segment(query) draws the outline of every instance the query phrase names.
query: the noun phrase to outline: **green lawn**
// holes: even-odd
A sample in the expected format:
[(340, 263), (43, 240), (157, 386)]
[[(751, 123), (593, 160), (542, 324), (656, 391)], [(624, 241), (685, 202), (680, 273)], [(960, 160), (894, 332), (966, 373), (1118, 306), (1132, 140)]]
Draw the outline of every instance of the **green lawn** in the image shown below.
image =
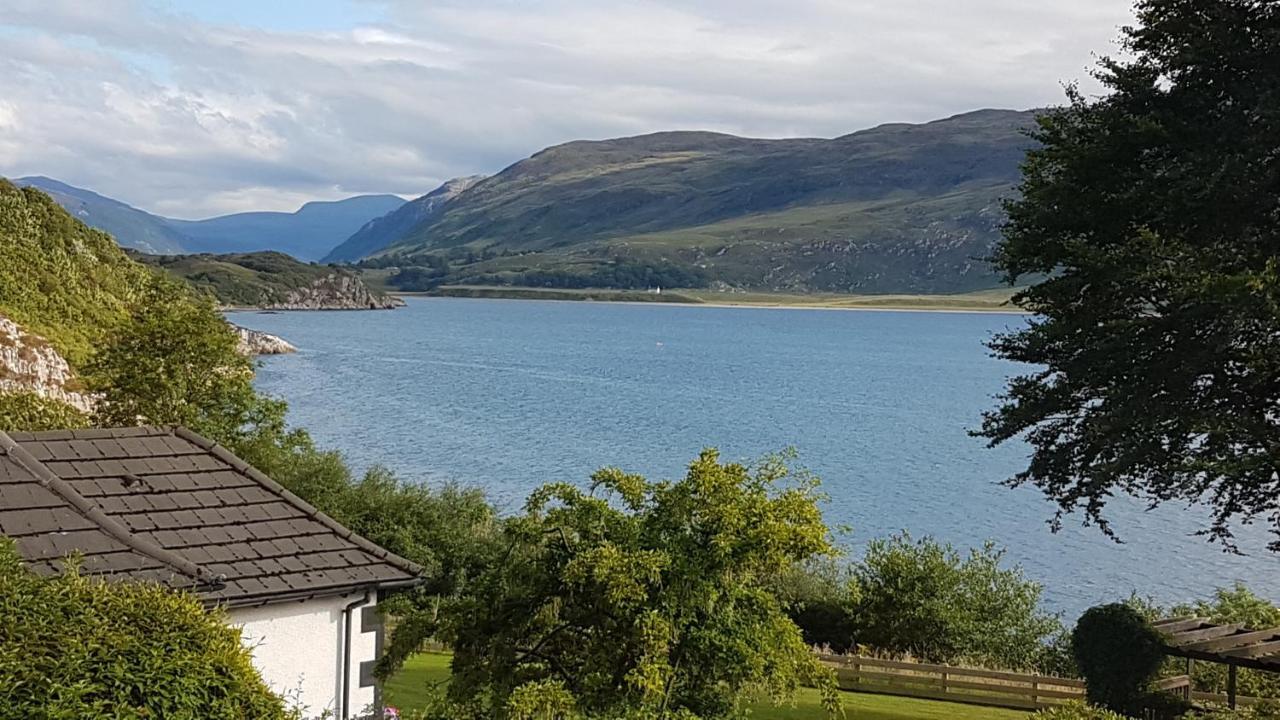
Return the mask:
[[(1029, 716), (1025, 712), (932, 701), (854, 693), (842, 693), (842, 700), (848, 720), (1024, 720)], [(449, 655), (437, 653), (425, 653), (410, 659), (403, 670), (385, 685), (385, 702), (403, 711), (417, 709), (425, 702), (428, 685), (447, 681)], [(793, 706), (776, 707), (767, 704), (755, 706), (752, 717), (761, 720), (820, 720), (825, 717), (815, 690), (803, 690), (797, 697)]]

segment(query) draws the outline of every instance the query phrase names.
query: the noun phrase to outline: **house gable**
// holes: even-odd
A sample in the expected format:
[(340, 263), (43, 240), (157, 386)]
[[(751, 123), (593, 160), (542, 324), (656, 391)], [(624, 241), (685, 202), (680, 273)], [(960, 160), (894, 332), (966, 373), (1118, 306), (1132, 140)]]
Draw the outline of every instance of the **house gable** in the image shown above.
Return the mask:
[(74, 551), (85, 555), (84, 573), (164, 582), (193, 590), (209, 605), (244, 606), (348, 593), (361, 589), (384, 589), (416, 584), (419, 568), (348, 530), (216, 444), (185, 429), (148, 427), (95, 430), (0, 434), (0, 534), (14, 537), (24, 559), (38, 572), (59, 572), (61, 558)]

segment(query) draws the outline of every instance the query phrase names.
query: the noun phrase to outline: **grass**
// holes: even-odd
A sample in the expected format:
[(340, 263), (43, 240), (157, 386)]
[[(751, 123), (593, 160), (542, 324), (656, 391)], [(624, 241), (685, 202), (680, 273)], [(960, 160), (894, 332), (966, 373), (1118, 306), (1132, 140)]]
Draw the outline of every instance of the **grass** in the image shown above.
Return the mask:
[[(1026, 720), (1027, 712), (935, 701), (857, 693), (840, 693), (846, 717), (852, 720)], [(385, 684), (385, 702), (403, 712), (422, 708), (428, 700), (430, 686), (448, 681), (449, 673), (449, 655), (441, 653), (424, 653), (410, 659), (400, 673)], [(826, 717), (820, 703), (817, 690), (805, 689), (798, 693), (792, 704), (779, 707), (768, 703), (754, 705), (751, 717), (756, 720), (821, 720)]]

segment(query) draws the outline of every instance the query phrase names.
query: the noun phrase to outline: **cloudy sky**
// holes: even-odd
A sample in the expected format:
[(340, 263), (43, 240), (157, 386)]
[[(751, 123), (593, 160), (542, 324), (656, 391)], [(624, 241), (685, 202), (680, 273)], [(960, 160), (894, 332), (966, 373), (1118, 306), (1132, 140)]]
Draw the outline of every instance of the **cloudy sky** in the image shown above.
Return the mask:
[(1119, 28), (1132, 18), (1124, 0), (384, 0), (0, 0), (0, 176), (48, 175), (171, 217), (193, 218), (249, 209), (292, 210), (305, 201), (384, 191), (414, 197), (455, 176), (495, 171), (545, 146), (574, 139), (614, 137), (667, 129), (707, 129), (763, 137), (839, 135), (885, 122), (920, 122), (983, 107), (1027, 108), (1057, 103), (1065, 80), (1091, 90), (1086, 71), (1097, 54), (1115, 54)]

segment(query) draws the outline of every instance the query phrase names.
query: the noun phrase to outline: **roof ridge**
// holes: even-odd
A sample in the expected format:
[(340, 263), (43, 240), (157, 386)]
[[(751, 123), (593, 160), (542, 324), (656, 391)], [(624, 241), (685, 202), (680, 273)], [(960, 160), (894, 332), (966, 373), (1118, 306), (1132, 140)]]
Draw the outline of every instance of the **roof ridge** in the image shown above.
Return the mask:
[(420, 565), (389, 551), (346, 527), (266, 475), (221, 445), (202, 436), (183, 426), (173, 426), (169, 429), (173, 434), (198, 446), (278, 495), (283, 499), (304, 512), (310, 518), (324, 525), (342, 538), (346, 539), (372, 555), (416, 576), (421, 574), (423, 569)]
[(142, 539), (121, 523), (108, 515), (98, 506), (75, 490), (68, 482), (58, 476), (25, 449), (6, 432), (0, 431), (0, 453), (7, 456), (33, 475), (40, 484), (60, 496), (88, 519), (95, 523), (107, 534), (131, 549), (154, 559), (197, 581), (198, 584), (219, 585), (223, 582), (222, 577), (154, 543)]

